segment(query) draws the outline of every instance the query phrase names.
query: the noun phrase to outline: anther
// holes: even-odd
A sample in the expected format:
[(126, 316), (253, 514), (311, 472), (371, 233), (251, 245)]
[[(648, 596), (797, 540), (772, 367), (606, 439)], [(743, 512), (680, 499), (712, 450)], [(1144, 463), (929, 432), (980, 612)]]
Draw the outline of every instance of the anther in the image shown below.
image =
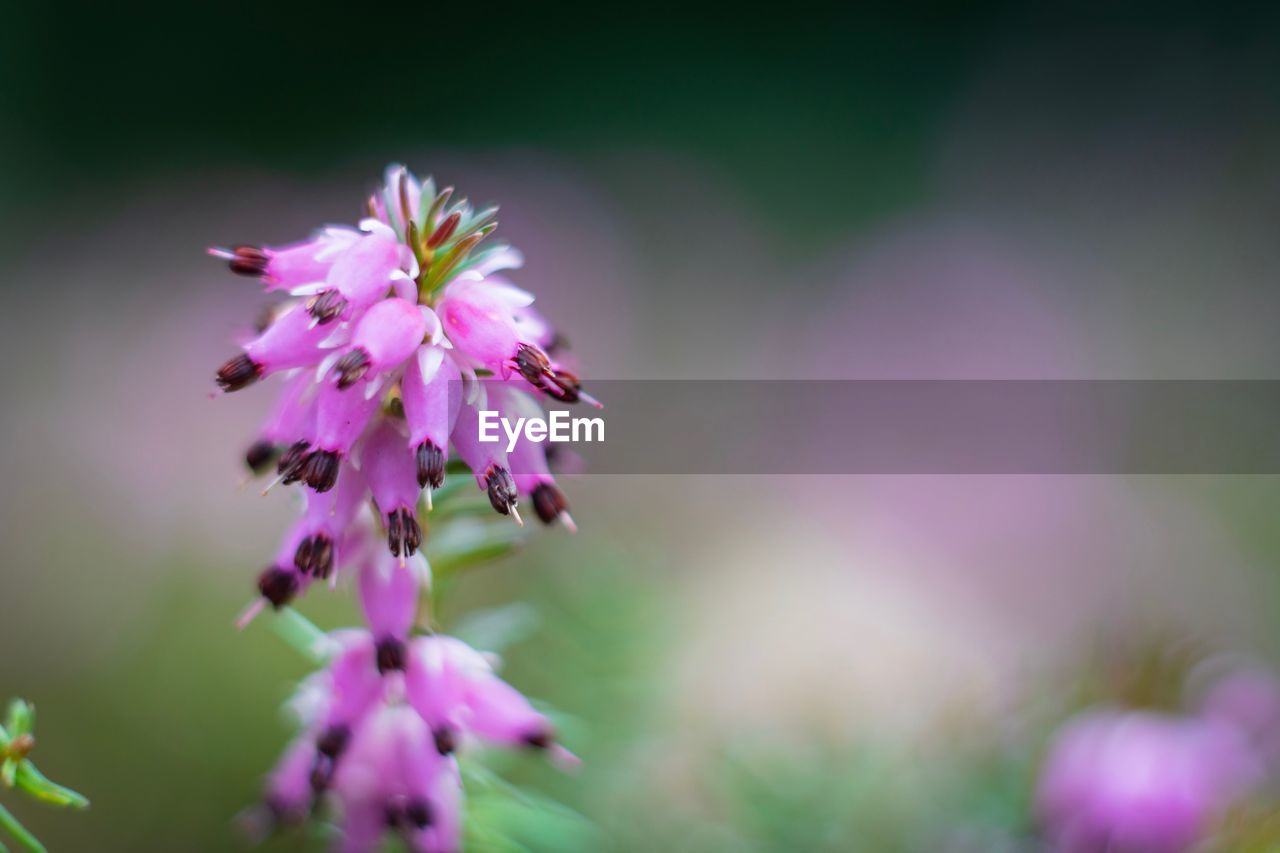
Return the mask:
[(299, 440), (290, 446), (280, 457), (277, 463), (277, 472), (283, 484), (289, 485), (302, 479), (310, 447), (309, 441)]
[(336, 483), (338, 476), (340, 464), (340, 459), (337, 453), (333, 451), (315, 451), (307, 456), (302, 469), (302, 477), (311, 488), (320, 493), (326, 492), (332, 489)]
[(265, 439), (256, 440), (245, 452), (244, 457), (245, 464), (255, 476), (262, 474), (275, 463), (281, 452), (280, 448), (275, 443)]
[(457, 747), (457, 740), (455, 732), (449, 726), (442, 726), (433, 730), (433, 738), (438, 752), (442, 755), (448, 755), (454, 752)]
[(257, 381), (262, 375), (262, 369), (244, 353), (229, 360), (218, 369), (216, 379), (219, 386), (226, 392), (231, 392), (239, 390)]
[(355, 348), (343, 355), (335, 364), (333, 369), (338, 375), (338, 389), (346, 389), (353, 385), (366, 375), (372, 364), (369, 354), (363, 348)]
[(429, 804), (426, 800), (415, 799), (410, 801), (403, 807), (403, 816), (410, 824), (418, 829), (424, 829), (432, 824), (432, 812)]
[(332, 572), (334, 564), (334, 551), (332, 538), (323, 533), (318, 533), (302, 540), (295, 551), (294, 562), (297, 569), (305, 574), (310, 574), (320, 579), (328, 578)]
[(339, 724), (328, 727), (317, 739), (316, 748), (319, 754), (329, 758), (336, 758), (346, 747), (350, 738), (350, 729), (344, 725)]
[(264, 275), (270, 259), (261, 248), (249, 245), (242, 245), (234, 248), (227, 259), (229, 268), (236, 274), (255, 277)]
[(532, 384), (541, 388), (542, 382), (542, 377), (552, 372), (551, 364), (546, 354), (535, 346), (528, 344), (520, 344), (513, 359), (514, 365), (519, 373)]
[(552, 735), (546, 731), (539, 731), (528, 734), (522, 738), (524, 744), (530, 748), (542, 750), (549, 748), (553, 741)]
[(421, 529), (414, 512), (405, 508), (400, 508), (389, 513), (387, 527), (388, 547), (393, 556), (414, 556), (421, 543), (422, 537)]
[(488, 496), (492, 507), (502, 515), (511, 515), (518, 503), (518, 494), (514, 480), (510, 472), (505, 468), (495, 465), (490, 467), (485, 478)]
[(551, 524), (567, 512), (569, 508), (567, 499), (563, 492), (555, 485), (548, 483), (541, 483), (534, 489), (531, 496), (535, 511), (541, 521), (547, 524)]
[(424, 441), (416, 450), (417, 481), (420, 487), (425, 488), (429, 486), (433, 489), (438, 489), (443, 485), (445, 473), (445, 460), (442, 450), (429, 441)]
[(327, 290), (317, 295), (307, 302), (307, 311), (322, 325), (329, 323), (338, 318), (346, 309), (348, 302), (338, 290)]
[(290, 570), (272, 565), (262, 572), (258, 580), (258, 588), (261, 595), (276, 609), (281, 608), (295, 597), (298, 591), (299, 583), (295, 574)]
[(375, 648), (377, 665), (379, 673), (384, 674), (391, 671), (399, 671), (404, 670), (407, 660), (407, 647), (402, 641), (394, 637), (386, 637), (378, 641)]

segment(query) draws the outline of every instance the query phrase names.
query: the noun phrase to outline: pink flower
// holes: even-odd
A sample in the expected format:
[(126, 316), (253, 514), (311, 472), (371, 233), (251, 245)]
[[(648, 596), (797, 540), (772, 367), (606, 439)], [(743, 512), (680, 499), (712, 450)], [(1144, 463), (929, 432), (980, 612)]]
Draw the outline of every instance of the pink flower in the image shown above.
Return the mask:
[(432, 489), (442, 488), (451, 448), (469, 466), (497, 512), (519, 519), (520, 495), (530, 498), (542, 519), (573, 525), (540, 447), (520, 445), (509, 461), (501, 444), (479, 442), (477, 407), (487, 405), (476, 372), (489, 369), (511, 383), (494, 383), (494, 403), (530, 415), (541, 410), (517, 385), (566, 401), (587, 400), (576, 376), (551, 360), (555, 331), (531, 306), (534, 297), (495, 275), (520, 265), (520, 254), (503, 245), (481, 246), (496, 226), (492, 210), (478, 211), (393, 166), (358, 229), (328, 227), (306, 242), (280, 247), (213, 249), (236, 273), (262, 278), (267, 290), (289, 292), (262, 329), (216, 372), (216, 383), (233, 393), (277, 372), (285, 376), (282, 393), (244, 458), (251, 471), (264, 474), (275, 462), (276, 485), (304, 484), (305, 508), (258, 579), (258, 597), (240, 619), (242, 626), (267, 606), (278, 609), (294, 601), (315, 582), (354, 572), (367, 627), (328, 634), (325, 668), (306, 682), (301, 731), (267, 779), (264, 797), (273, 824), (302, 821), (321, 798), (338, 802), (344, 851), (371, 851), (390, 830), (412, 850), (455, 851), (460, 845), (462, 790), (454, 751), (471, 739), (541, 750), (566, 763), (575, 759), (555, 742), (553, 727), (520, 693), (497, 676), (490, 659), (451, 637), (414, 635), (419, 596), (430, 584), (430, 570), (421, 551)]
[[(544, 443), (533, 442), (521, 437), (507, 458), (518, 493), (531, 499), (538, 517), (548, 525), (559, 519), (571, 532), (577, 529), (569, 512), (568, 500), (550, 472)], [(501, 411), (509, 418), (541, 418), (543, 413), (534, 399), (517, 388), (489, 383), (487, 388), (496, 401), (500, 401)]]
[(436, 489), (443, 485), (450, 436), (454, 430), (462, 401), (460, 371), (446, 350), (438, 345), (426, 344), (419, 348), (415, 358), (410, 360), (401, 383), (402, 400), (410, 432), (409, 444), (414, 454), (417, 480), (419, 487)]
[(1258, 782), (1260, 769), (1245, 740), (1233, 728), (1202, 719), (1139, 712), (1091, 711), (1071, 722), (1056, 737), (1041, 775), (1037, 797), (1038, 810), (1055, 849), (1067, 851), (1115, 850), (1152, 852), (1185, 850), (1206, 837), (1213, 823), (1232, 802)]
[(409, 639), (423, 566), (402, 567), (383, 553), (361, 569), (359, 588), (370, 630), (347, 630), (331, 635), (335, 648), (327, 668), (309, 684), (310, 696), (303, 719), (304, 734), (293, 741), (268, 779), (264, 800), (276, 823), (294, 822), (317, 798), (330, 796), (341, 805), (342, 850), (373, 850), (385, 832), (394, 831), (414, 850), (457, 851), (461, 821), (462, 793), (454, 753), (473, 738), (494, 744), (539, 749), (566, 766), (577, 760), (556, 743), (552, 724), (517, 691), (497, 676), (489, 658), (451, 637), (427, 636)]
[(533, 296), (496, 277), (485, 278), (475, 273), (457, 278), (446, 290), (438, 308), (444, 331), (450, 341), (477, 366), (490, 370), (504, 379), (516, 372), (534, 388), (564, 402), (595, 401), (582, 393), (577, 377), (553, 362), (544, 350), (540, 340), (545, 340), (548, 328), (539, 316), (529, 311)]
[[(493, 209), (475, 212), (465, 201), (450, 205), (451, 189), (437, 193), (432, 182), (421, 183), (400, 166), (390, 168), (383, 188), (372, 196), (360, 228), (332, 227), (297, 245), (210, 250), (236, 272), (261, 278), (270, 290), (286, 290), (294, 299), (279, 306), (263, 329), (217, 371), (216, 381), (225, 392), (237, 391), (275, 373), (288, 374), (282, 395), (244, 459), (253, 473), (264, 473), (274, 460), (279, 484), (304, 483), (316, 493), (327, 493), (359, 462), (373, 436), (397, 433), (407, 452), (394, 454), (385, 442), (369, 454), (379, 474), (371, 483), (390, 547), (407, 556), (420, 547), (419, 496), (443, 485), (451, 447), (469, 465), (496, 511), (519, 520), (518, 500), (529, 497), (544, 522), (560, 519), (571, 527), (567, 502), (537, 449), (520, 449), (516, 464), (523, 469), (517, 482), (501, 448), (478, 444), (477, 401), (465, 402), (462, 385), (483, 369), (561, 401), (594, 400), (582, 392), (578, 378), (549, 356), (559, 337), (532, 305), (534, 297), (498, 275), (521, 264), (520, 254), (505, 246), (483, 244), (496, 226)], [(271, 599), (289, 600), (305, 583), (280, 566), (270, 579)], [(339, 543), (342, 531), (329, 530), (329, 540)]]
[(325, 228), (308, 241), (277, 247), (260, 247), (243, 245), (230, 249), (214, 248), (209, 250), (210, 254), (225, 259), (234, 273), (263, 279), (267, 291), (286, 290), (325, 280), (337, 256), (342, 253), (359, 237), (359, 233), (346, 227)]

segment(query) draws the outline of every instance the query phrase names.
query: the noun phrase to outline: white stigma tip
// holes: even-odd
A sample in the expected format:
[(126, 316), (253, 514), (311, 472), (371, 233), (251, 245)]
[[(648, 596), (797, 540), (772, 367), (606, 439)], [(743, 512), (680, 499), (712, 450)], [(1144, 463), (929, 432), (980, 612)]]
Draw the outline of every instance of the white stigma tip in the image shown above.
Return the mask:
[(564, 771), (576, 771), (581, 767), (582, 763), (581, 759), (558, 743), (551, 745), (548, 750), (548, 758), (555, 766)]
[(261, 612), (266, 607), (266, 599), (259, 597), (249, 604), (237, 619), (235, 625), (238, 630), (242, 630), (248, 626)]
[(284, 479), (285, 475), (284, 473), (279, 474), (264, 487), (260, 494), (264, 497), (268, 496), (270, 490)]
[(559, 518), (562, 524), (569, 533), (576, 534), (578, 531), (576, 524), (569, 513), (563, 511), (559, 514)]
[(511, 515), (518, 526), (523, 527), (524, 523), (516, 507), (512, 506), (509, 510), (510, 515)]

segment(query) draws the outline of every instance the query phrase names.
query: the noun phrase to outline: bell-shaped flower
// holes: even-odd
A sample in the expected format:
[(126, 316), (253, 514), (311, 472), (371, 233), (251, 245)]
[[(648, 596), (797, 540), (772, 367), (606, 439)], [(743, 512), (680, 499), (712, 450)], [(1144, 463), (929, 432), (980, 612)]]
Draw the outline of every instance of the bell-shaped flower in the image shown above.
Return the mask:
[(487, 493), (492, 507), (501, 514), (512, 516), (519, 524), (523, 523), (517, 510), (518, 502), (518, 491), (510, 470), (506, 452), (500, 441), (480, 442), (479, 408), (489, 404), (479, 401), (475, 404), (460, 405), (458, 416), (452, 436), (454, 445), (462, 459), (473, 472), (480, 488)]
[(410, 452), (403, 434), (388, 420), (384, 419), (363, 443), (362, 464), (387, 534), (387, 543), (391, 554), (403, 558), (415, 554), (421, 542), (422, 533), (417, 516), (417, 503), (422, 490), (417, 481), (414, 455)]
[(288, 309), (257, 337), (245, 345), (243, 354), (229, 360), (218, 370), (216, 378), (221, 388), (228, 392), (239, 390), (274, 372), (312, 365), (320, 361), (324, 355), (323, 343), (330, 334), (313, 323), (304, 306), (299, 304)]
[(397, 235), (380, 223), (367, 220), (363, 225), (368, 229), (368, 233), (354, 241), (336, 257), (323, 282), (293, 289), (295, 295), (309, 295), (308, 312), (319, 324), (327, 324), (340, 318), (348, 319), (383, 299), (393, 287), (399, 295), (412, 300), (417, 298), (412, 278), (416, 273), (416, 264), (408, 247), (399, 242)]
[(334, 364), (339, 389), (346, 389), (367, 377), (371, 379), (400, 366), (421, 344), (429, 326), (428, 314), (431, 310), (404, 299), (391, 297), (377, 303), (364, 314), (356, 325), (349, 348)]
[(401, 395), (409, 431), (409, 446), (414, 456), (416, 478), (421, 488), (437, 489), (443, 485), (450, 437), (456, 424), (462, 399), (461, 373), (449, 352), (440, 345), (424, 344), (407, 364), (401, 383)]
[(248, 245), (240, 245), (230, 249), (212, 247), (208, 253), (227, 261), (231, 270), (237, 274), (261, 278), (267, 291), (291, 289), (326, 280), (335, 258), (360, 238), (360, 232), (346, 227), (328, 227), (317, 233), (309, 240), (277, 247), (263, 247)]

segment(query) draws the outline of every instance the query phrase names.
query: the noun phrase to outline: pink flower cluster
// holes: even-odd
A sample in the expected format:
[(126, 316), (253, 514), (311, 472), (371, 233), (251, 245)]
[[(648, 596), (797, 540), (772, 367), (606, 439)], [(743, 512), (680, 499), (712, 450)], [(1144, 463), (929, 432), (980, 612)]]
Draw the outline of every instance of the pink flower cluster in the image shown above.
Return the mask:
[(577, 760), (555, 742), (552, 726), (523, 696), (494, 673), (490, 659), (455, 638), (439, 635), (410, 636), (422, 566), (418, 557), (403, 566), (384, 554), (360, 568), (358, 585), (369, 628), (333, 632), (328, 666), (305, 683), (295, 705), (304, 727), (268, 778), (264, 800), (275, 824), (304, 822), (320, 796), (331, 791), (340, 811), (341, 849), (352, 851), (373, 850), (386, 831), (397, 832), (411, 850), (452, 851), (460, 849), (462, 789), (455, 751), (469, 739), (543, 750), (565, 765)]
[(244, 461), (256, 475), (275, 469), (275, 483), (300, 484), (306, 505), (258, 582), (259, 596), (242, 619), (242, 625), (268, 605), (279, 610), (315, 582), (355, 573), (369, 629), (334, 632), (326, 669), (308, 682), (304, 729), (269, 778), (266, 802), (277, 823), (302, 820), (323, 796), (339, 810), (344, 850), (372, 850), (386, 830), (396, 831), (414, 850), (458, 850), (461, 790), (454, 750), (469, 738), (546, 750), (566, 760), (547, 720), (495, 674), (486, 657), (449, 636), (412, 635), (421, 586), (429, 582), (420, 513), (432, 508), (432, 491), (442, 488), (452, 452), (471, 470), (494, 510), (519, 522), (518, 501), (528, 497), (542, 521), (573, 527), (566, 500), (550, 471), (541, 445), (523, 441), (509, 456), (502, 443), (479, 442), (478, 413), (482, 408), (527, 417), (541, 394), (563, 402), (590, 401), (573, 372), (554, 359), (561, 338), (532, 306), (533, 297), (499, 274), (520, 267), (520, 254), (506, 245), (481, 245), (496, 227), (493, 209), (479, 211), (393, 165), (358, 228), (327, 227), (301, 243), (275, 247), (241, 246), (209, 250), (238, 274), (259, 278), (268, 292), (287, 294), (238, 354), (217, 370), (217, 384), (230, 393), (280, 373), (284, 387)]
[[(271, 312), (264, 327), (216, 372), (222, 390), (236, 391), (277, 373), (286, 378), (275, 408), (244, 458), (255, 474), (275, 466), (277, 483), (304, 485), (307, 509), (260, 580), (262, 598), (277, 608), (292, 600), (314, 579), (332, 578), (360, 537), (352, 525), (367, 496), (371, 497), (392, 555), (411, 557), (423, 543), (417, 504), (443, 485), (451, 448), (473, 473), (494, 509), (519, 521), (519, 499), (528, 497), (542, 521), (573, 527), (566, 498), (550, 472), (542, 445), (523, 441), (510, 457), (501, 443), (480, 443), (477, 411), (538, 412), (537, 394), (565, 402), (590, 401), (575, 374), (553, 359), (562, 339), (532, 306), (533, 296), (498, 274), (520, 267), (522, 256), (506, 245), (481, 246), (496, 226), (493, 208), (477, 212), (464, 200), (450, 206), (451, 189), (436, 193), (430, 180), (422, 184), (405, 169), (392, 166), (359, 228), (327, 227), (305, 242), (278, 247), (241, 246), (209, 250), (238, 274), (260, 278), (267, 290), (291, 295)], [(477, 376), (491, 376), (500, 381), (477, 382)]]

